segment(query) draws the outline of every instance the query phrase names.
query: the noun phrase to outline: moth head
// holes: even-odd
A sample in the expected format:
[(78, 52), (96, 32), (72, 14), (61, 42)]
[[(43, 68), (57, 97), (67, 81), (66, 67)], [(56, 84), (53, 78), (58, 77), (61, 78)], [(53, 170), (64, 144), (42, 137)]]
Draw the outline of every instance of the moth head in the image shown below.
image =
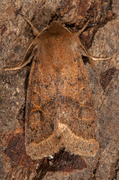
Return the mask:
[(66, 35), (71, 34), (69, 30), (63, 26), (65, 26), (66, 25), (62, 25), (61, 22), (57, 21), (52, 21), (48, 27), (47, 28), (49, 34), (54, 36), (59, 34), (60, 35)]

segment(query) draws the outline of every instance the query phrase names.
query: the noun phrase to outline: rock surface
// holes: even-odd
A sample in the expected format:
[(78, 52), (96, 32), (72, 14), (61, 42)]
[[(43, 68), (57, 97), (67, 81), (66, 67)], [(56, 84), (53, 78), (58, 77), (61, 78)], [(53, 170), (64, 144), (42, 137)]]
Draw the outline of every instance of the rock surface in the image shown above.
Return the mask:
[[(72, 0), (45, 0), (13, 1), (5, 0), (0, 2), (0, 72), (0, 123), (1, 146), (0, 167), (0, 180), (8, 179), (21, 179), (25, 180), (25, 176), (29, 180), (36, 180), (40, 179), (47, 180), (93, 180), (114, 180), (119, 179), (119, 99), (119, 55), (118, 51), (119, 43), (119, 2), (115, 0), (114, 1), (108, 0), (93, 0), (95, 1), (88, 0), (82, 1), (76, 0), (70, 1)], [(39, 161), (33, 161), (25, 154), (24, 139), (24, 113), (27, 82), (30, 66), (28, 66), (18, 71), (3, 71), (3, 67), (10, 66), (14, 66), (19, 63), (22, 59), (26, 49), (34, 37), (29, 26), (19, 14), (19, 10), (31, 20), (35, 27), (40, 31), (45, 27), (53, 20), (59, 20), (74, 32), (77, 31), (84, 26), (88, 19), (90, 20), (89, 24), (84, 32), (81, 36), (81, 40), (86, 44), (90, 51), (91, 55), (98, 57), (113, 57), (107, 61), (95, 61), (96, 68), (103, 75), (101, 80), (98, 75), (88, 62), (85, 65), (88, 76), (90, 89), (91, 89), (94, 106), (98, 127), (98, 141), (100, 145), (99, 153), (93, 158), (79, 157), (75, 157), (66, 153), (63, 149), (51, 160), (44, 159)]]

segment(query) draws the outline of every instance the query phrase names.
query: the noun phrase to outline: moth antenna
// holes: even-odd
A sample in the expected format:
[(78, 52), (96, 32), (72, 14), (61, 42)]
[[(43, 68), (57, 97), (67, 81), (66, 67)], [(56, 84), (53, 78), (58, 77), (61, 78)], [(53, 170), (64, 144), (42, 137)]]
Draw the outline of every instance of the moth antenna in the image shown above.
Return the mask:
[(20, 14), (27, 23), (31, 26), (34, 36), (38, 37), (36, 36), (38, 36), (40, 32), (36, 29), (30, 21), (30, 20), (26, 18), (23, 14), (20, 13)]

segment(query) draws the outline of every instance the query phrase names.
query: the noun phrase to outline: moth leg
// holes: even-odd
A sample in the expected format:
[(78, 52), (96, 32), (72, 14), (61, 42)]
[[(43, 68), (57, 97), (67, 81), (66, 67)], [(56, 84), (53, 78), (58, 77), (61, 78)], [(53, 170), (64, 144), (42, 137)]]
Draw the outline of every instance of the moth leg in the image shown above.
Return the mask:
[(24, 67), (29, 63), (30, 63), (34, 55), (33, 55), (29, 57), (28, 60), (23, 63), (24, 64), (20, 63), (18, 66), (9, 68), (4, 68), (5, 71), (10, 70), (18, 70)]
[(82, 49), (83, 49), (87, 57), (88, 57), (91, 64), (91, 65), (99, 75), (100, 76), (101, 76), (99, 72), (98, 71), (95, 66), (94, 61), (98, 61), (99, 60), (100, 61), (105, 60), (109, 60), (110, 58), (111, 57), (105, 58), (103, 58), (101, 57), (102, 58), (98, 57), (100, 58), (91, 56), (88, 50), (81, 41), (80, 41)]
[(104, 57), (95, 57), (91, 55), (85, 45), (80, 41), (82, 49), (83, 49), (87, 56), (91, 58), (92, 60), (97, 61), (109, 60), (111, 57), (106, 57), (108, 58)]
[(31, 27), (34, 35), (35, 36), (37, 37), (38, 36), (40, 32), (36, 29), (30, 21), (30, 20), (26, 18), (23, 14), (20, 13), (20, 14), (24, 19)]
[(96, 57), (89, 55), (93, 61), (102, 61), (111, 59), (111, 57), (106, 57), (108, 58), (104, 57)]
[[(106, 58), (100, 57), (95, 57), (91, 56), (89, 52), (88, 51), (88, 50), (81, 41), (81, 45), (84, 51), (87, 53), (88, 57), (89, 57), (93, 60), (95, 61), (99, 60), (97, 61), (102, 60), (109, 60), (110, 58), (111, 57)], [(82, 29), (81, 29), (77, 32), (74, 34), (79, 35), (84, 31), (88, 24), (90, 20), (87, 21), (87, 22)]]
[[(27, 56), (29, 51), (33, 49), (32, 45), (33, 46), (34, 45), (35, 47), (35, 42), (39, 37), (42, 33), (44, 31), (48, 28), (47, 27), (45, 28), (40, 32), (36, 29), (36, 31), (35, 31), (37, 35), (36, 37), (29, 46), (26, 51), (22, 61), (21, 62), (17, 67), (11, 68), (4, 68), (5, 72), (7, 70), (17, 70), (22, 68), (28, 64), (29, 63), (30, 63), (33, 57), (32, 55), (31, 59), (29, 56), (29, 58), (26, 62), (25, 60)], [(25, 19), (33, 28), (33, 25), (29, 23), (31, 22), (25, 17)], [(22, 13), (21, 15), (23, 16)]]
[(90, 20), (88, 20), (82, 29), (81, 28), (78, 32), (74, 33), (79, 36), (85, 29), (87, 26)]
[[(93, 61), (97, 61), (108, 60), (110, 59), (110, 57), (106, 58), (100, 58), (91, 56), (88, 50), (80, 40), (80, 42), (81, 46), (84, 51), (86, 55), (89, 59), (90, 62), (92, 66), (99, 75), (100, 76), (101, 76), (97, 69), (96, 69), (95, 65)], [(88, 20), (84, 27), (82, 29), (75, 33), (75, 34), (79, 36), (85, 29), (87, 26), (89, 22), (89, 20)]]
[(93, 67), (98, 74), (100, 76), (101, 76), (97, 69), (96, 68), (94, 63), (91, 57), (87, 55), (87, 57), (88, 57), (92, 67)]

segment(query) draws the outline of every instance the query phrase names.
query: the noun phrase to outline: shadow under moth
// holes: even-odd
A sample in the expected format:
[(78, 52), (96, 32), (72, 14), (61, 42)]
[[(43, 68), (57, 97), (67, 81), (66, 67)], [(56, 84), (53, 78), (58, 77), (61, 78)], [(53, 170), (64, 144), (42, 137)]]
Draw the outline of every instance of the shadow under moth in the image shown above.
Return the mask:
[[(96, 140), (96, 122), (90, 88), (89, 88), (87, 75), (81, 55), (82, 50), (90, 61), (94, 68), (93, 60), (96, 60), (96, 58), (91, 56), (88, 51), (80, 41), (79, 36), (87, 25), (87, 22), (84, 28), (76, 33), (72, 33), (65, 27), (59, 22), (55, 21), (51, 22), (49, 26), (40, 32), (35, 28), (27, 18), (22, 15), (27, 22), (31, 25), (33, 32), (36, 37), (32, 42), (28, 48), (26, 52), (23, 60), (17, 67), (11, 68), (5, 68), (5, 70), (17, 70), (22, 68), (28, 64), (28, 63), (32, 62), (29, 78), (27, 93), (25, 116), (25, 142), (26, 152), (33, 160), (40, 159), (45, 157), (52, 156), (56, 153), (63, 148), (72, 154), (78, 155), (89, 156), (95, 156), (95, 155), (99, 148), (99, 144)], [(97, 58), (97, 60), (104, 60), (104, 58)]]

